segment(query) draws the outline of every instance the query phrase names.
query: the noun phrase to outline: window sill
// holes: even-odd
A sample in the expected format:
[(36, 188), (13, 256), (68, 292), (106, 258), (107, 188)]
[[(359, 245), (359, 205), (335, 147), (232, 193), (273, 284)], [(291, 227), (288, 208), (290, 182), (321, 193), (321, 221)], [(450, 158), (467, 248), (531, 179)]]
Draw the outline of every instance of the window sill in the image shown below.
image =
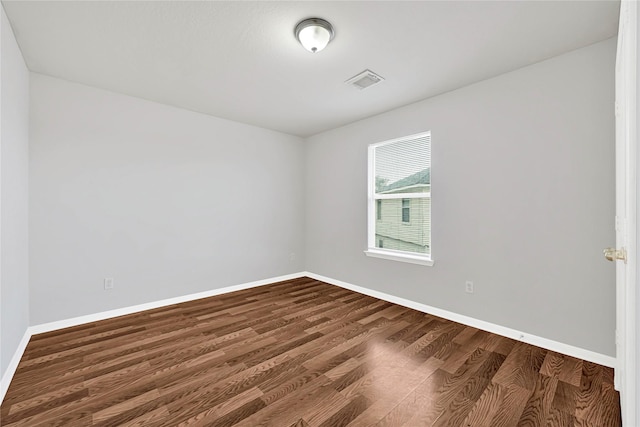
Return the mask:
[(427, 257), (415, 255), (397, 253), (388, 251), (384, 251), (368, 249), (370, 250), (363, 251), (367, 256), (403, 262), (416, 264), (430, 266), (434, 266), (434, 261)]

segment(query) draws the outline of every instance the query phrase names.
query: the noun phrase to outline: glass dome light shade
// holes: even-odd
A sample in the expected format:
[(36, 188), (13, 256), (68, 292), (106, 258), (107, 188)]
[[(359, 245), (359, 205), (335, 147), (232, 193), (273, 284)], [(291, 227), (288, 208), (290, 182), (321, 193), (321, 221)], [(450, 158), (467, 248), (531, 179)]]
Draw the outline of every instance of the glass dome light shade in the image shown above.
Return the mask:
[(334, 32), (331, 24), (324, 20), (317, 18), (311, 18), (301, 22), (296, 26), (295, 33), (296, 37), (305, 49), (313, 53), (316, 53), (324, 49), (334, 36)]

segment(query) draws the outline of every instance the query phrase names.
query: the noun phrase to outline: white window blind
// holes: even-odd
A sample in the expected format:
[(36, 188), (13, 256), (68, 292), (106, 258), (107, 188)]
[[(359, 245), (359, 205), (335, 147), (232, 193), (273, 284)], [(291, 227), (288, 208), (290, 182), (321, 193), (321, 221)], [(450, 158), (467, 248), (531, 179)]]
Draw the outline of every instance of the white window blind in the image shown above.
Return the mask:
[(369, 145), (369, 210), (368, 255), (376, 256), (382, 254), (397, 256), (401, 258), (405, 256), (413, 260), (431, 260), (431, 136), (429, 132)]

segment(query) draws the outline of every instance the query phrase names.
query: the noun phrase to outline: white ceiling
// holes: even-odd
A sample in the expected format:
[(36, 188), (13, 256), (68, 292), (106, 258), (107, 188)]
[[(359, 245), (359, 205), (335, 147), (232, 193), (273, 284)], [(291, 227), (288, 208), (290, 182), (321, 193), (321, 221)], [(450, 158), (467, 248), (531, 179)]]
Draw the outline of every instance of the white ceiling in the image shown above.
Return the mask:
[[(290, 1), (174, 2), (142, 1), (119, 2), (71, 1), (2, 1), (30, 70), (64, 79), (291, 134), (307, 136), (464, 86), (617, 35), (619, 1)], [(307, 17), (327, 18), (335, 27), (336, 37), (324, 51), (313, 55), (302, 48), (292, 35), (296, 23)], [(383, 76), (387, 80), (361, 92), (343, 82), (367, 68)]]

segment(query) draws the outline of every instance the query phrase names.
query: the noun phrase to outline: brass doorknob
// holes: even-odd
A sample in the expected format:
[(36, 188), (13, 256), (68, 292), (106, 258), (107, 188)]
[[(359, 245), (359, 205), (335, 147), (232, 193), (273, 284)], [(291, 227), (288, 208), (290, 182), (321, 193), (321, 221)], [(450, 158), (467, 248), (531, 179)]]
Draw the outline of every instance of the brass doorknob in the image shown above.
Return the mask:
[(603, 253), (606, 259), (610, 261), (619, 260), (623, 260), (626, 264), (627, 260), (627, 256), (625, 248), (618, 249), (612, 248), (607, 248), (603, 250)]

